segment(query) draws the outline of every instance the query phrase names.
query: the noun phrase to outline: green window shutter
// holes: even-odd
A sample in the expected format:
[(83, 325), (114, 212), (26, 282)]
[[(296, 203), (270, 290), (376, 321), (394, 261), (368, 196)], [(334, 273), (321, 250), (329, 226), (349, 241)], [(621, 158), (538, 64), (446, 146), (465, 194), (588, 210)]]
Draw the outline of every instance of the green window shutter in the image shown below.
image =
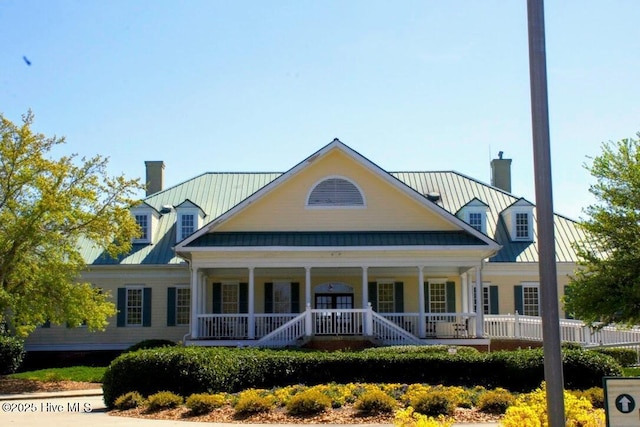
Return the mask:
[(294, 313), (300, 313), (300, 285), (298, 282), (294, 282), (292, 283), (291, 284), (291, 312)]
[(449, 281), (447, 282), (446, 283), (446, 302), (447, 312), (451, 313), (455, 313), (456, 309), (455, 286), (455, 282)]
[(430, 292), (430, 287), (428, 282), (423, 282), (424, 289), (425, 309), (425, 313), (429, 313), (430, 311), (430, 297), (429, 290)]
[(149, 287), (145, 287), (143, 290), (143, 327), (151, 327), (151, 319), (152, 299), (151, 301), (152, 289)]
[(490, 314), (499, 314), (499, 307), (498, 290), (498, 286), (493, 285), (489, 287), (490, 310)]
[(222, 313), (222, 283), (212, 283), (212, 314), (218, 314)]
[(265, 302), (265, 307), (264, 309), (265, 313), (273, 313), (273, 283), (265, 283), (265, 296), (264, 294)]
[(522, 287), (521, 285), (518, 285), (514, 286), (514, 295), (515, 309), (518, 313), (519, 314), (523, 314), (523, 292)]
[(239, 283), (239, 313), (248, 313), (248, 283)]
[(373, 311), (377, 311), (378, 307), (377, 306), (377, 282), (368, 282), (368, 295), (369, 301), (371, 304)]
[(396, 313), (404, 313), (404, 295), (403, 282), (395, 282), (394, 291), (394, 302), (395, 306), (394, 309)]
[(176, 287), (169, 287), (167, 294), (167, 326), (176, 326)]
[(126, 288), (117, 288), (117, 311), (118, 309), (117, 318), (117, 327), (124, 327), (126, 324)]

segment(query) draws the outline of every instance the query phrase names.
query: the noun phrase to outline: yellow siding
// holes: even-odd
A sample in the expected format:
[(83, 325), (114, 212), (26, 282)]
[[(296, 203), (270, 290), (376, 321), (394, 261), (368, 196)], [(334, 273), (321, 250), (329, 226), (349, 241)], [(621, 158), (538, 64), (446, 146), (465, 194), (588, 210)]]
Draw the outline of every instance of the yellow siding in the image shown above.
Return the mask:
[[(537, 276), (520, 276), (515, 275), (511, 276), (486, 276), (482, 279), (485, 284), (489, 283), (491, 285), (498, 286), (499, 314), (511, 314), (515, 313), (515, 308), (514, 287), (526, 283), (539, 283), (539, 280)], [(564, 294), (564, 286), (568, 284), (569, 279), (566, 277), (558, 277), (558, 297), (561, 298)], [(559, 301), (560, 317), (564, 317), (562, 305)]]
[[(279, 186), (235, 215), (219, 227), (217, 231), (280, 231), (303, 230), (323, 231), (386, 230), (454, 230), (456, 227), (415, 200), (403, 193), (374, 173), (340, 151), (335, 150), (305, 167), (288, 181)], [(334, 209), (305, 207), (309, 192), (316, 184), (327, 177), (336, 175), (347, 178), (357, 184), (363, 193), (365, 200), (365, 208), (350, 208)]]

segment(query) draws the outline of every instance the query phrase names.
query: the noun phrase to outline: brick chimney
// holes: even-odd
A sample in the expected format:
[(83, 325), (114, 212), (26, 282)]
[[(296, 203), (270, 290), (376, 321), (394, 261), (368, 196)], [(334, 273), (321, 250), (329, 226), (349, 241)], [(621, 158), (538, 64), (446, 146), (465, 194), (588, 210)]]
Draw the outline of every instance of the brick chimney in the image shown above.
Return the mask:
[(146, 171), (146, 196), (149, 196), (163, 190), (164, 180), (164, 171), (165, 165), (163, 161), (145, 161)]
[(491, 162), (491, 185), (507, 192), (511, 193), (511, 165), (512, 159), (502, 159), (503, 153), (501, 150), (498, 155), (499, 159), (493, 159)]

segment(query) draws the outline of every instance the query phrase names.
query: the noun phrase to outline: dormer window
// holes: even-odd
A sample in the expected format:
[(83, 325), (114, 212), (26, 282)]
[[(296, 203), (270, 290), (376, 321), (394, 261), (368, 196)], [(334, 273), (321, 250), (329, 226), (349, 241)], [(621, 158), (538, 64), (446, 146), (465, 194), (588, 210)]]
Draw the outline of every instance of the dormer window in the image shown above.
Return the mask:
[(133, 239), (133, 243), (154, 243), (154, 229), (157, 228), (156, 224), (160, 215), (156, 209), (146, 203), (143, 203), (131, 209), (131, 212), (136, 222), (140, 229), (140, 235), (136, 238)]
[(364, 207), (364, 198), (362, 193), (356, 184), (344, 177), (330, 177), (321, 181), (314, 186), (308, 195), (307, 202), (307, 207), (332, 207), (336, 208), (353, 207)]
[(512, 241), (518, 241), (529, 242), (533, 241), (533, 205), (525, 199), (520, 199), (503, 211), (502, 215)]
[(188, 237), (199, 229), (204, 223), (205, 214), (199, 206), (187, 199), (175, 208), (177, 213), (176, 232), (176, 241), (179, 242)]
[(456, 215), (461, 219), (469, 224), (473, 228), (482, 233), (487, 234), (487, 229), (486, 223), (487, 221), (487, 213), (489, 209), (489, 206), (481, 200), (474, 198), (460, 209)]

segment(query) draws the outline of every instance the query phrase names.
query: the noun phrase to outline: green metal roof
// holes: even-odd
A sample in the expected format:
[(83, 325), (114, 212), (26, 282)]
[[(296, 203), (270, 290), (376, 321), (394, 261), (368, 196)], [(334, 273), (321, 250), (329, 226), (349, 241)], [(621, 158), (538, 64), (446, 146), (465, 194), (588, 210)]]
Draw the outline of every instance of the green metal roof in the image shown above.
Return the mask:
[[(538, 262), (538, 257), (536, 224), (533, 220), (534, 242), (512, 242), (499, 213), (519, 199), (518, 197), (459, 173), (451, 171), (419, 172), (390, 172), (392, 176), (422, 195), (432, 192), (439, 193), (440, 197), (436, 204), (453, 215), (475, 197), (487, 205), (487, 235), (504, 247), (489, 262)], [(205, 223), (212, 221), (281, 175), (281, 173), (214, 173), (203, 174), (145, 198), (145, 202), (160, 212), (166, 205), (177, 206), (188, 199), (205, 211)], [(116, 260), (109, 259), (87, 241), (82, 243), (82, 253), (87, 263), (92, 265), (119, 264), (135, 265), (142, 264), (176, 264), (183, 261), (174, 254), (173, 248), (176, 243), (176, 212), (172, 210), (161, 214), (156, 231), (157, 239), (154, 244), (136, 245), (130, 253)], [(572, 246), (573, 242), (585, 239), (585, 235), (578, 227), (576, 222), (562, 216), (555, 215), (556, 256), (557, 262), (577, 262), (577, 256)], [(439, 244), (451, 244), (455, 239), (450, 234)], [(375, 240), (384, 241), (379, 235)], [(352, 236), (358, 233), (345, 233)], [(434, 238), (422, 236), (423, 239)]]
[(406, 246), (479, 245), (486, 246), (487, 244), (480, 239), (464, 231), (365, 231), (363, 232), (220, 232), (204, 234), (186, 246), (191, 247), (244, 247), (248, 246), (281, 247), (374, 246)]

